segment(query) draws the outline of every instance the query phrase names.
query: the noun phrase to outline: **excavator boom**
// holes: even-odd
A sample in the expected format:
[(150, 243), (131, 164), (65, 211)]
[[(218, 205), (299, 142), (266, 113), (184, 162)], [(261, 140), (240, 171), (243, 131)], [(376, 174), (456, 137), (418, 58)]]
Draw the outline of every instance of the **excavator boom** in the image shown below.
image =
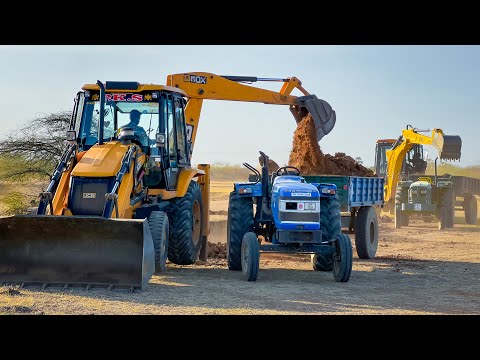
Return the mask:
[[(166, 85), (182, 89), (189, 98), (186, 109), (186, 121), (192, 147), (195, 141), (203, 99), (251, 102), (279, 105), (289, 105), (297, 123), (309, 112), (314, 121), (317, 133), (317, 141), (319, 141), (333, 129), (336, 121), (336, 115), (329, 103), (309, 93), (303, 88), (300, 80), (295, 77), (281, 79), (263, 78), (244, 76), (221, 76), (204, 72), (185, 73), (168, 75)], [(283, 82), (282, 88), (277, 92), (244, 84), (258, 81)], [(298, 97), (291, 94), (294, 89), (298, 89), (303, 95)]]

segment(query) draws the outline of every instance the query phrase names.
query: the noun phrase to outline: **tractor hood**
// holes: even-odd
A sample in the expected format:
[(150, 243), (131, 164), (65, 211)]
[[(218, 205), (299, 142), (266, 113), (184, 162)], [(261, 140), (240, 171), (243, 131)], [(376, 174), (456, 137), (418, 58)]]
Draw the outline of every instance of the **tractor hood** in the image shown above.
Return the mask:
[(72, 176), (79, 177), (111, 177), (117, 175), (122, 163), (122, 159), (130, 146), (124, 145), (117, 141), (112, 142), (108, 142), (101, 145), (96, 145), (90, 148), (75, 167), (72, 172)]
[(272, 193), (275, 193), (282, 197), (314, 198), (319, 198), (320, 195), (318, 189), (314, 185), (307, 183), (301, 182), (303, 178), (296, 176), (283, 176), (275, 178), (273, 185)]
[(427, 189), (431, 189), (431, 184), (427, 181), (416, 181), (410, 185), (410, 188), (418, 188)]

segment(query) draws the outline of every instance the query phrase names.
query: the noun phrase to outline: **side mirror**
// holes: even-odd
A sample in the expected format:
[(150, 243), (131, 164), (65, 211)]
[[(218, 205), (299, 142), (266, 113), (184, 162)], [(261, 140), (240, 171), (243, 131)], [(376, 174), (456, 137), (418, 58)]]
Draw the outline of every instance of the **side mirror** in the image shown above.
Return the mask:
[(66, 133), (66, 139), (69, 144), (73, 144), (75, 143), (77, 138), (75, 130), (68, 130)]
[(166, 141), (165, 134), (159, 133), (157, 133), (156, 136), (156, 147), (159, 148), (164, 148), (165, 146)]

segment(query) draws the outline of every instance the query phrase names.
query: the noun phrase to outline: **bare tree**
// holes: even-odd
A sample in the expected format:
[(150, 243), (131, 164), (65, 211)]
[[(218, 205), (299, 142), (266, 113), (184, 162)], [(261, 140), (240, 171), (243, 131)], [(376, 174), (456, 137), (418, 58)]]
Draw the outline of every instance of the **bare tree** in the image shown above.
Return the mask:
[(4, 158), (5, 168), (1, 178), (23, 177), (21, 176), (35, 175), (50, 176), (54, 168), (64, 151), (66, 131), (68, 130), (71, 118), (71, 112), (64, 111), (53, 113), (45, 114), (32, 120), (29, 124), (18, 130), (13, 131), (0, 141), (0, 155)]

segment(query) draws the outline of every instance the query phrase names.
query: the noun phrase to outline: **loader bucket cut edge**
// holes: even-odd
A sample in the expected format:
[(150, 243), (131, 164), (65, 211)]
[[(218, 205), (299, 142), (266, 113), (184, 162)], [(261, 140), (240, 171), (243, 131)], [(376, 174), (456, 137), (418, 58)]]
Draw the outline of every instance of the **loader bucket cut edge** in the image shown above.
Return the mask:
[(454, 135), (441, 135), (436, 138), (432, 143), (438, 150), (440, 159), (450, 161), (460, 160), (461, 156), (462, 141), (460, 136)]
[(99, 217), (31, 216), (20, 215), (0, 219), (0, 283), (6, 283), (51, 286), (61, 286), (110, 287), (134, 289), (145, 289), (154, 271), (154, 257), (153, 242), (147, 220), (104, 219)]

